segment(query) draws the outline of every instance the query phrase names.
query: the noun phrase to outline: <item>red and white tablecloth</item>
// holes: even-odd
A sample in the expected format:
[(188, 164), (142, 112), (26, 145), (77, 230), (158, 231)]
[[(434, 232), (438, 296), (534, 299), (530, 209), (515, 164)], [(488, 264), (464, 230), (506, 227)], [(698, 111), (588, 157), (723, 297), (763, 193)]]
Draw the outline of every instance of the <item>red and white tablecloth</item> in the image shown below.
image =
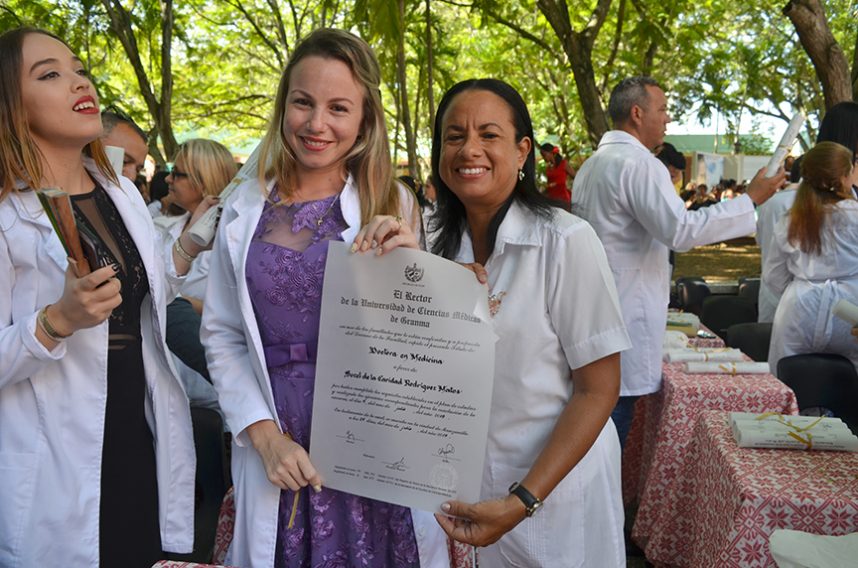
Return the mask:
[(652, 534), (656, 519), (660, 516), (672, 517), (679, 514), (669, 508), (667, 501), (670, 494), (678, 490), (676, 483), (688, 457), (689, 445), (697, 418), (705, 410), (768, 412), (796, 414), (798, 410), (794, 392), (772, 375), (709, 375), (684, 373), (682, 363), (671, 364), (665, 363), (663, 367), (663, 386), (660, 392), (643, 397), (637, 402), (634, 420), (623, 455), (623, 490), (625, 503), (638, 502), (637, 514), (632, 533), (632, 539), (643, 548)]
[(704, 411), (697, 422), (685, 463), (678, 473), (679, 480), (665, 497), (662, 507), (675, 513), (661, 516), (652, 525), (651, 536), (645, 549), (647, 558), (657, 565), (732, 568), (759, 568), (775, 566), (768, 547), (769, 536), (775, 529), (791, 529), (817, 534), (834, 536), (858, 532), (858, 454), (842, 452), (751, 449), (738, 448), (730, 431), (727, 412)]
[[(225, 562), (227, 552), (232, 539), (235, 522), (235, 513), (234, 490), (231, 486), (225, 496), (219, 515), (214, 549), (213, 562)], [(473, 547), (448, 539), (448, 543), (451, 568), (475, 568)]]

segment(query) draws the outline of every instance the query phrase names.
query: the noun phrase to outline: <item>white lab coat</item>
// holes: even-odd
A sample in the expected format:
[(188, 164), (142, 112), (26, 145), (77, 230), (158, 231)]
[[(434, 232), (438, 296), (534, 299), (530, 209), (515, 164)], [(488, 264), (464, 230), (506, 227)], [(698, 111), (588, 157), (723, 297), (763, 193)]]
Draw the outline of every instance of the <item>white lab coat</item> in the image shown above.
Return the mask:
[[(203, 300), (205, 295), (211, 251), (201, 251), (192, 264), (188, 273), (185, 277), (179, 292), (181, 296)], [(180, 236), (191, 216), (190, 211), (177, 216), (160, 216), (153, 221), (156, 228), (160, 233), (161, 248), (165, 259), (172, 257), (172, 250), (175, 240)]]
[(842, 200), (833, 206), (823, 225), (822, 255), (806, 254), (787, 241), (789, 217), (782, 218), (775, 228), (771, 250), (763, 267), (763, 276), (775, 293), (783, 293), (774, 318), (769, 355), (770, 371), (776, 375), (777, 363), (783, 357), (803, 353), (837, 353), (849, 358), (858, 369), (858, 344), (850, 333), (851, 325), (831, 313), (834, 304), (842, 298), (858, 304), (858, 200)]
[[(274, 565), (274, 561), (280, 489), (268, 481), (262, 460), (250, 442), (245, 428), (260, 420), (272, 420), (279, 426), (257, 322), (246, 282), (245, 269), (249, 246), (263, 209), (265, 201), (273, 187), (273, 180), (263, 189), (255, 179), (238, 187), (225, 202), (211, 259), (201, 337), (206, 350), (209, 371), (218, 392), (219, 400), (231, 431), (235, 434), (232, 455), (232, 471), (235, 490), (236, 516), (233, 538), (226, 562), (246, 568), (266, 568)], [(430, 513), (411, 510), (422, 567), (449, 567), (446, 537)], [(341, 234), (345, 243), (353, 240), (361, 226), (359, 196), (350, 176), (340, 196), (342, 214), (349, 227)], [(412, 218), (413, 198), (404, 190), (399, 192), (403, 203), (403, 217)]]
[[(68, 566), (99, 566), (99, 512), (102, 446), (107, 390), (108, 322), (79, 331), (49, 352), (34, 336), (38, 310), (62, 296), (67, 257), (34, 192), (11, 193), (0, 204), (0, 375), (0, 567)], [(155, 442), (162, 547), (169, 552), (191, 552), (193, 544), (195, 454), (187, 399), (168, 361), (164, 341), (165, 304), (181, 280), (174, 275), (165, 277), (165, 269), (154, 243), (155, 233), (143, 200), (131, 181), (121, 178), (121, 188), (102, 178), (88, 162), (92, 176), (103, 186), (115, 204), (141, 255), (151, 290), (142, 306), (141, 321), (147, 393), (145, 404), (146, 414)]]
[(666, 167), (633, 136), (623, 131), (613, 130), (603, 135), (598, 149), (583, 165), (575, 179), (572, 194), (572, 211), (590, 223), (603, 243), (616, 284), (627, 329), (632, 340), (632, 349), (622, 352), (622, 379), (621, 396), (643, 395), (659, 391), (661, 384), (661, 355), (669, 296), (670, 277), (668, 260), (669, 250), (686, 251), (693, 247), (751, 234), (755, 228), (754, 205), (747, 195), (693, 211), (686, 210), (683, 201), (677, 196)]
[[(495, 348), (495, 374), (481, 499), (505, 498), (511, 483), (522, 480), (535, 462), (573, 393), (570, 371), (630, 347), (612, 278), (602, 246), (591, 227), (579, 218), (557, 209), (550, 220), (537, 216), (516, 202), (510, 207), (500, 227), (493, 252), (486, 265), (490, 292), (500, 299), (500, 307), (491, 322), (499, 339)], [(620, 475), (620, 446), (613, 422), (609, 419), (591, 449), (545, 500), (544, 506), (532, 517), (521, 522), (495, 544), (478, 550), (481, 566), (613, 567), (625, 565)], [(456, 261), (474, 262), (471, 240), (465, 232)]]
[[(192, 407), (209, 408), (221, 412), (216, 391), (212, 385), (200, 374), (183, 363), (177, 355), (170, 353), (179, 378), (183, 385)], [(211, 251), (201, 251), (194, 261), (180, 289), (180, 296), (203, 300), (205, 295)], [(189, 212), (176, 216), (161, 216), (154, 219), (154, 225), (159, 234), (157, 240), (160, 244), (165, 260), (171, 262), (173, 247), (191, 216)]]
[[(778, 192), (757, 209), (757, 225), (756, 240), (760, 248), (761, 258), (761, 266), (765, 265), (766, 260), (770, 251), (773, 247), (771, 240), (776, 223), (786, 215), (793, 205), (796, 194), (797, 184)], [(758, 322), (772, 323), (781, 294), (775, 294), (771, 289), (765, 279), (761, 279), (758, 300)]]

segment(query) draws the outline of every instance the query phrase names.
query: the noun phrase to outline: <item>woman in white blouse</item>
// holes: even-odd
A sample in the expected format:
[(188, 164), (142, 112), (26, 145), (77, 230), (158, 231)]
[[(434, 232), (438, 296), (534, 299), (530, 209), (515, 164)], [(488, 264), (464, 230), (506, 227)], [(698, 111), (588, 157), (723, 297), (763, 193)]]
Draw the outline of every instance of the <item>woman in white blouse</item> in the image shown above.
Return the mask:
[(764, 262), (763, 279), (776, 294), (783, 294), (774, 317), (769, 359), (771, 372), (776, 374), (778, 361), (784, 357), (802, 353), (836, 353), (846, 356), (858, 367), (858, 346), (850, 335), (850, 324), (832, 315), (832, 306), (842, 298), (858, 304), (858, 204), (851, 189), (858, 181), (858, 168), (854, 167), (855, 156), (851, 150), (833, 142), (821, 142), (804, 155), (801, 167), (802, 180), (790, 212), (775, 227), (770, 243), (771, 251)]
[(619, 352), (630, 346), (602, 245), (587, 222), (552, 206), (536, 191), (532, 124), (525, 104), (513, 87), (492, 78), (461, 82), (445, 94), (437, 112), (433, 138), (432, 168), (438, 191), (437, 233), (432, 252), (471, 266), (481, 282), (486, 283), (493, 326), (497, 336), (494, 386), (481, 503), (448, 502), (441, 508), (452, 517), (436, 515), (444, 530), (457, 540), (479, 546), (480, 562), (487, 566), (624, 566), (625, 558), (622, 533), (623, 517), (620, 490), (620, 450), (617, 435), (609, 416), (617, 400), (620, 378)]

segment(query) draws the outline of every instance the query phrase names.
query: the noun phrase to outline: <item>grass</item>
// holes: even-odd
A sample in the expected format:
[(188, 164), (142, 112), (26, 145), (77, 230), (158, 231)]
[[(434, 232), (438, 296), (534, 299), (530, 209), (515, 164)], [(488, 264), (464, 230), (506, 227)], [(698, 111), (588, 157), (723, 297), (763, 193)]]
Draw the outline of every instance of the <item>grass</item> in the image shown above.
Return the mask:
[(759, 276), (761, 269), (759, 248), (751, 236), (710, 245), (697, 247), (688, 252), (676, 254), (676, 263), (673, 278), (688, 276), (701, 276), (708, 282), (736, 281), (739, 277), (748, 276)]

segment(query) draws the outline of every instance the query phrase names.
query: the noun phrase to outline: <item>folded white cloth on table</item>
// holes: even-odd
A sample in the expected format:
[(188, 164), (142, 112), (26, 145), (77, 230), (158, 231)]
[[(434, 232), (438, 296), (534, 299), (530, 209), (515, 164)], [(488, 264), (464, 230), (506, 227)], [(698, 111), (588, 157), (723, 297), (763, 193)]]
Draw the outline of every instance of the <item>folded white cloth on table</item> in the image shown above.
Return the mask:
[(741, 361), (737, 362), (725, 361), (723, 362), (689, 362), (685, 363), (686, 372), (690, 374), (762, 374), (769, 373), (769, 367), (768, 363), (762, 362), (753, 362)]
[(684, 349), (680, 350), (674, 349), (670, 349), (664, 352), (664, 360), (671, 363), (680, 362), (703, 362), (712, 361), (716, 362), (725, 361), (729, 361), (736, 362), (745, 360), (740, 350), (731, 348), (701, 348), (699, 349)]
[(858, 532), (841, 536), (828, 536), (818, 535), (792, 530), (774, 530), (770, 537), (770, 551), (775, 562), (779, 568), (842, 568), (848, 566), (855, 566), (858, 555)]
[(689, 338), (684, 332), (673, 330), (667, 330), (664, 337), (663, 344), (663, 350), (674, 349), (683, 349), (689, 344)]

